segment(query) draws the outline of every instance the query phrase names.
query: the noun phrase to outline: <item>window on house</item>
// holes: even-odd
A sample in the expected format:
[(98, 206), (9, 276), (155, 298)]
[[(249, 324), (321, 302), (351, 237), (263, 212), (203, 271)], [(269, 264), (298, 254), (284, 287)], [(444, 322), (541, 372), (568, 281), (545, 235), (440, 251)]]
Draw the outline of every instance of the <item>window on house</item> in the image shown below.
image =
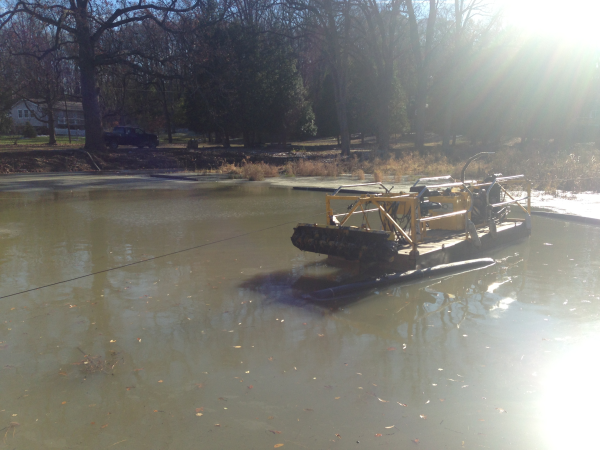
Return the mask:
[(21, 118), (23, 117), (23, 112), (22, 110), (18, 110), (18, 117)]
[(24, 117), (27, 118), (29, 117), (29, 112), (28, 110), (24, 110)]

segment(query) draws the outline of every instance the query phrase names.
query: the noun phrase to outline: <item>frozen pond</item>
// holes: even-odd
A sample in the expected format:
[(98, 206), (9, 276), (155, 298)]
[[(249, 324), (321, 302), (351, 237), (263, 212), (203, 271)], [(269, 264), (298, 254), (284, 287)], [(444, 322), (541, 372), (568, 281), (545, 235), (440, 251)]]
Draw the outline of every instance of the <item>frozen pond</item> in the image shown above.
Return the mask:
[[(540, 449), (593, 448), (596, 442), (598, 347), (600, 340), (600, 228), (534, 217), (532, 238), (489, 255), (500, 262), (493, 267), (367, 294), (344, 304), (314, 305), (301, 300), (300, 293), (321, 288), (344, 275), (340, 269), (326, 265), (324, 257), (298, 251), (289, 240), (296, 222), (323, 222), (325, 193), (297, 191), (258, 184), (204, 183), (169, 189), (116, 190), (96, 188), (2, 192), (0, 224), (0, 390), (0, 422), (2, 445), (7, 448), (146, 449), (222, 448), (227, 449), (305, 448)], [(143, 260), (147, 261), (110, 271), (106, 270)], [(30, 289), (72, 279), (40, 290)]]

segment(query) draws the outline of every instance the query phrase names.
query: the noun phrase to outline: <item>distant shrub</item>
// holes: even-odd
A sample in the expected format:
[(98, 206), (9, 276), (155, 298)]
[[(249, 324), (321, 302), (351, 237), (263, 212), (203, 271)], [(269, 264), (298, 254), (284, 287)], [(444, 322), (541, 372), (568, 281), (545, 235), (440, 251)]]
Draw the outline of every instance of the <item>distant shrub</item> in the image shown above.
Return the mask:
[(14, 134), (14, 126), (12, 118), (8, 115), (0, 114), (0, 135), (7, 135)]
[(33, 138), (37, 137), (37, 133), (34, 127), (28, 122), (26, 122), (23, 129), (23, 136), (26, 138)]
[(244, 166), (242, 170), (242, 174), (244, 178), (248, 179), (250, 181), (262, 181), (265, 177), (264, 172), (259, 164), (249, 164)]

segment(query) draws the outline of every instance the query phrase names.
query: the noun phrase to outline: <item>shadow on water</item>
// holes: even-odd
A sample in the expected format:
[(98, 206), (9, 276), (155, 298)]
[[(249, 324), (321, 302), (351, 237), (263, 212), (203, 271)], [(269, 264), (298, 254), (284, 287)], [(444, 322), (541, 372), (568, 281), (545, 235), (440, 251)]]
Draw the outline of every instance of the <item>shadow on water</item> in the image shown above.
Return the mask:
[(305, 296), (316, 290), (337, 286), (365, 278), (358, 270), (345, 267), (332, 265), (329, 260), (313, 262), (296, 266), (291, 270), (283, 270), (258, 274), (242, 282), (238, 287), (253, 291), (264, 295), (267, 302), (274, 302), (298, 306), (309, 304)]
[[(497, 264), (491, 267), (460, 272), (357, 292), (352, 294), (324, 300), (312, 298), (308, 295), (316, 291), (368, 280), (385, 274), (384, 272), (362, 271), (356, 266), (340, 264), (328, 259), (298, 266), (291, 270), (283, 270), (257, 275), (241, 283), (239, 287), (263, 294), (266, 303), (276, 303), (299, 307), (309, 307), (324, 311), (335, 312), (358, 304), (365, 300), (376, 301), (384, 297), (405, 302), (398, 312), (410, 304), (412, 313), (405, 320), (412, 321), (426, 313), (432, 313), (428, 308), (422, 308), (426, 304), (439, 304), (439, 312), (449, 305), (456, 302), (465, 304), (474, 299), (494, 298), (493, 291), (495, 287), (513, 278), (506, 274), (514, 269), (519, 273), (523, 272), (524, 259), (517, 253), (506, 255), (495, 251)], [(524, 277), (520, 277), (519, 290), (523, 289)], [(440, 296), (445, 299), (440, 304)]]

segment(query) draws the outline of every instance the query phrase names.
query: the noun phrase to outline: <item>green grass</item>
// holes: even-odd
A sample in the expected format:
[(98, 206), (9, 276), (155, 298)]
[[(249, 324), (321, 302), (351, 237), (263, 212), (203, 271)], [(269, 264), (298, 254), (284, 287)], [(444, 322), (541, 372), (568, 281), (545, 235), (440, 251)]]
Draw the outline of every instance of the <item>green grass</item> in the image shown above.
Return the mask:
[[(198, 139), (198, 148), (217, 147), (221, 147), (221, 144), (216, 144), (213, 139), (213, 143), (202, 142), (203, 138), (202, 136), (196, 136), (190, 135), (186, 133), (172, 133), (172, 144), (169, 143), (167, 134), (159, 134), (158, 136), (161, 146), (165, 147), (174, 146), (181, 146), (185, 147), (190, 139)], [(230, 142), (231, 147), (243, 147), (242, 139), (238, 139), (232, 138)]]
[[(23, 136), (0, 136), (0, 145), (8, 145), (13, 146), (16, 140), (18, 145), (22, 145), (26, 146), (33, 145), (43, 145), (48, 143), (48, 136), (39, 136), (35, 138), (23, 138)], [(85, 137), (79, 137), (73, 136), (71, 139), (73, 143), (69, 144), (68, 136), (57, 136), (56, 139), (58, 145), (74, 145), (81, 146), (85, 144)]]
[[(173, 144), (181, 144), (186, 145), (188, 141), (191, 137), (184, 133), (173, 133), (172, 136), (173, 140)], [(161, 144), (167, 144), (168, 142), (168, 138), (167, 134), (159, 134), (158, 137)]]

